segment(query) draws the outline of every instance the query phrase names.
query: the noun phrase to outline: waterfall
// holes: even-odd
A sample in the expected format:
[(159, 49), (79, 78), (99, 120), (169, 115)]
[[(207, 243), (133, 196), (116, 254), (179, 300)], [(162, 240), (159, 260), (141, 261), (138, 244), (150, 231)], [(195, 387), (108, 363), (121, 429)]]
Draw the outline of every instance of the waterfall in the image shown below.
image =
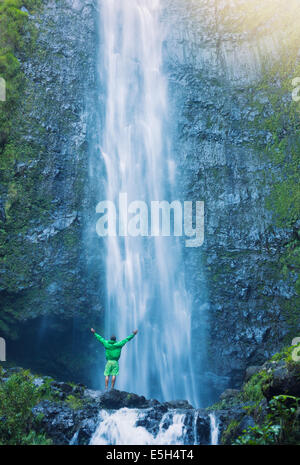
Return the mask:
[[(104, 95), (105, 111), (102, 126), (99, 130), (99, 163), (104, 161), (106, 173), (105, 195), (107, 199), (118, 205), (119, 193), (127, 194), (128, 204), (133, 201), (145, 201), (149, 206), (151, 201), (176, 200), (176, 166), (172, 152), (171, 123), (168, 119), (168, 91), (166, 78), (163, 73), (162, 48), (164, 36), (160, 21), (160, 0), (98, 0), (99, 14), (99, 52), (98, 64), (100, 88)], [(186, 287), (182, 261), (181, 240), (177, 237), (133, 237), (122, 235), (106, 237), (103, 243), (106, 248), (105, 270), (106, 278), (105, 334), (108, 338), (113, 333), (121, 340), (138, 327), (139, 333), (123, 350), (120, 362), (120, 374), (117, 380), (117, 388), (164, 400), (183, 398), (196, 405), (193, 375), (194, 368), (191, 364), (191, 303)], [(103, 184), (103, 177), (98, 182)]]

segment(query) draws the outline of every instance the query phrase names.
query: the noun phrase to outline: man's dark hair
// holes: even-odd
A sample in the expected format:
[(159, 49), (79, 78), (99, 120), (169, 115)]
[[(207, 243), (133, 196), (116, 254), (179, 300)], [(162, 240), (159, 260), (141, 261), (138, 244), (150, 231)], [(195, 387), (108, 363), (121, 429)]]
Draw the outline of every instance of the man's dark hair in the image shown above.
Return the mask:
[(110, 339), (114, 341), (116, 341), (116, 336), (114, 335), (112, 335)]

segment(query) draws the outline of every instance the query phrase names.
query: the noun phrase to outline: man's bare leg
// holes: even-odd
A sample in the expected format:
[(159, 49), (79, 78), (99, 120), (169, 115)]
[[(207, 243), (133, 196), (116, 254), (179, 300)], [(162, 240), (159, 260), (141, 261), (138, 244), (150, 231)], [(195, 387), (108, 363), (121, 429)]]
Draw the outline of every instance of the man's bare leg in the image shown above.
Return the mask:
[(111, 388), (113, 389), (115, 384), (116, 378), (116, 376), (112, 376)]
[(105, 379), (105, 388), (108, 389), (109, 380), (109, 376), (106, 376)]

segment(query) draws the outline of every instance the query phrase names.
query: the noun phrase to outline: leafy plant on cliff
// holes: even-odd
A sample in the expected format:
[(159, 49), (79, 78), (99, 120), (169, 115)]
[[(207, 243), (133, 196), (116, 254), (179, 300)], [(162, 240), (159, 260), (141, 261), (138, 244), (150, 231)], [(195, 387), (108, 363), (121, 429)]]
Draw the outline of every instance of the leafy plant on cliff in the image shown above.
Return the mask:
[(271, 361), (278, 361), (282, 360), (286, 362), (287, 365), (292, 365), (296, 363), (299, 363), (299, 361), (296, 361), (294, 358), (295, 355), (299, 357), (300, 355), (300, 343), (298, 343), (298, 344), (290, 346), (284, 347), (281, 351), (277, 353), (272, 356)]
[[(19, 103), (23, 88), (25, 84), (25, 78), (20, 65), (17, 55), (22, 53), (26, 48), (30, 50), (31, 44), (31, 40), (25, 39), (27, 31), (32, 35), (34, 34), (34, 29), (28, 25), (28, 11), (33, 12), (40, 4), (42, 0), (2, 0), (0, 3), (0, 77), (4, 78), (6, 83), (6, 102), (0, 102), (1, 107), (0, 118), (0, 148), (1, 158), (3, 158), (4, 149), (10, 138), (13, 125), (13, 115)], [(25, 7), (27, 11), (25, 11), (22, 7)]]
[(249, 381), (244, 385), (242, 390), (241, 397), (242, 401), (247, 402), (254, 402), (256, 406), (264, 398), (262, 390), (262, 386), (270, 382), (272, 376), (263, 370), (251, 377)]
[(262, 426), (255, 425), (254, 427), (250, 427), (242, 433), (244, 434), (240, 436), (233, 442), (233, 445), (267, 445), (276, 444), (280, 429), (279, 425), (273, 425), (270, 423)]
[(65, 401), (69, 407), (75, 410), (83, 408), (84, 404), (83, 400), (71, 394), (72, 395), (67, 396), (66, 401)]
[(232, 420), (222, 434), (221, 440), (221, 444), (226, 445), (230, 445), (234, 439), (237, 435), (236, 433), (239, 427), (240, 422), (237, 420)]
[(299, 405), (300, 399), (293, 396), (285, 395), (280, 395), (278, 396), (274, 396), (269, 403), (270, 414), (269, 416), (270, 420), (274, 422), (278, 422), (280, 426), (279, 437), (279, 443), (295, 442), (299, 436), (300, 431), (299, 430), (300, 423), (299, 422)]
[(234, 442), (235, 445), (252, 445), (291, 444), (297, 444), (300, 438), (299, 405), (300, 399), (292, 396), (282, 395), (275, 396), (270, 400), (268, 408), (269, 412), (264, 421), (261, 425), (256, 425), (243, 431), (243, 434), (237, 438)]
[(0, 382), (0, 445), (21, 445), (51, 444), (51, 441), (47, 439), (44, 435), (37, 432), (38, 426), (37, 421), (34, 417), (31, 409), (37, 402), (39, 398), (38, 392), (32, 381), (32, 377), (28, 371), (22, 371), (11, 376), (4, 382)]
[(251, 417), (256, 424), (244, 430), (241, 435), (241, 422), (244, 417), (238, 413), (238, 417), (233, 418), (227, 425), (222, 433), (221, 440), (221, 444), (243, 444), (247, 445), (266, 444), (297, 444), (300, 440), (300, 398), (290, 395), (284, 394), (284, 386), (281, 395), (276, 395), (268, 402), (264, 394), (273, 383), (276, 368), (284, 366), (289, 370), (299, 366), (299, 360), (295, 359), (295, 355), (300, 355), (300, 344), (282, 348), (281, 352), (274, 354), (272, 358), (264, 365), (260, 371), (252, 375), (248, 381), (243, 385), (241, 390), (234, 398), (234, 403), (225, 399), (206, 410), (228, 410), (231, 414), (238, 407), (236, 412), (244, 411), (246, 415)]
[[(0, 255), (2, 282), (2, 288), (7, 291), (1, 300), (0, 329), (3, 335), (12, 339), (17, 337), (17, 321), (22, 318), (23, 304), (18, 304), (15, 298), (16, 294), (32, 285), (32, 276), (41, 261), (38, 245), (23, 238), (26, 234), (30, 238), (30, 231), (34, 222), (41, 227), (49, 220), (49, 213), (53, 208), (50, 187), (43, 185), (43, 170), (45, 166), (42, 156), (46, 151), (41, 138), (45, 130), (33, 114), (35, 91), (35, 83), (30, 81), (23, 71), (23, 65), (32, 55), (36, 56), (38, 48), (36, 39), (38, 30), (36, 25), (39, 21), (39, 13), (43, 4), (42, 0), (0, 0), (0, 77), (6, 80), (6, 102), (0, 102)], [(42, 291), (34, 289), (33, 294)], [(35, 139), (31, 134), (39, 134)]]

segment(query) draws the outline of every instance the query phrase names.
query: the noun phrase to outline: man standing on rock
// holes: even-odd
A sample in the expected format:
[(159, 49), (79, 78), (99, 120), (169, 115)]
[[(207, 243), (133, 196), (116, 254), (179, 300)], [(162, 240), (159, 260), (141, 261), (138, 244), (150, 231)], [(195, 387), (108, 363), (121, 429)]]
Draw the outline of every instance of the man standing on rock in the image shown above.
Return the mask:
[(96, 339), (100, 341), (105, 348), (105, 353), (107, 362), (105, 368), (104, 374), (105, 378), (105, 388), (108, 389), (109, 381), (109, 376), (112, 376), (111, 384), (111, 388), (113, 389), (116, 381), (116, 377), (119, 373), (119, 365), (118, 361), (120, 357), (122, 348), (125, 344), (129, 341), (137, 334), (138, 330), (133, 331), (131, 335), (122, 340), (118, 342), (116, 340), (116, 336), (112, 335), (110, 339), (111, 340), (107, 340), (95, 332), (96, 331), (91, 327), (91, 332), (95, 335)]

